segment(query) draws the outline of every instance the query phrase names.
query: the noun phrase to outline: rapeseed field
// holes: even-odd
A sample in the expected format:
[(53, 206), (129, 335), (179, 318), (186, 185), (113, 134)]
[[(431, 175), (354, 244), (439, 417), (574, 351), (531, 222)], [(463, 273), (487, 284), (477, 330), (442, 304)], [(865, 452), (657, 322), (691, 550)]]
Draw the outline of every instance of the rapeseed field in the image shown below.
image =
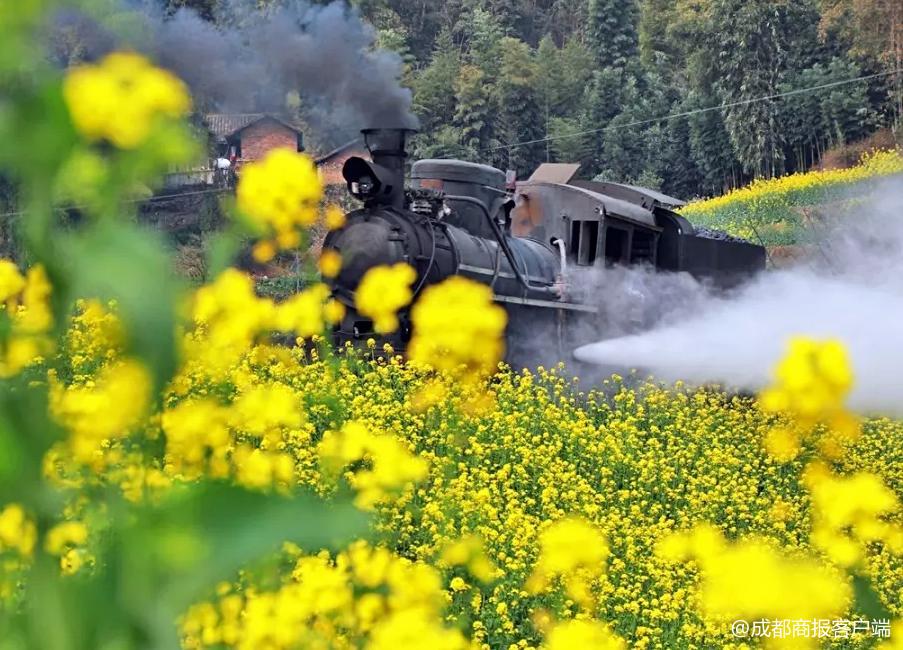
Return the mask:
[[(191, 289), (172, 274), (169, 249), (161, 237), (124, 216), (137, 188), (196, 154), (185, 119), (191, 104), (183, 83), (139, 55), (122, 51), (61, 76), (33, 50), (33, 35), (44, 23), (41, 2), (1, 10), (0, 81), (17, 90), (0, 103), (0, 165), (15, 172), (23, 193), (16, 231), (25, 252), (21, 260), (0, 260), (0, 648), (222, 648), (280, 650), (307, 648), (425, 649), (520, 648), (901, 647), (903, 610), (902, 423), (850, 413), (844, 403), (856, 380), (842, 343), (792, 339), (769, 387), (758, 396), (616, 376), (595, 387), (583, 386), (561, 368), (513, 369), (502, 364), (506, 316), (484, 286), (458, 277), (427, 288), (411, 310), (415, 333), (404, 360), (391, 347), (331, 348), (324, 336), (345, 308), (319, 283), (280, 303), (255, 294), (252, 277), (228, 264), (245, 243), (261, 261), (304, 244), (308, 227), (341, 228), (341, 213), (321, 205), (323, 190), (310, 158), (280, 149), (243, 173), (229, 225), (209, 247), (209, 282)], [(403, 265), (370, 270), (356, 295), (356, 306), (386, 333), (398, 327), (397, 312), (411, 303), (415, 273)], [(323, 276), (337, 273), (344, 260), (329, 255), (319, 263)]]
[[(835, 217), (849, 209), (855, 210), (857, 199), (868, 193), (869, 188), (882, 179), (903, 174), (903, 157), (897, 150), (882, 150), (865, 154), (859, 164), (850, 168), (802, 172), (771, 179), (760, 179), (718, 197), (692, 202), (682, 209), (681, 213), (694, 223), (724, 230), (732, 234), (772, 246), (781, 245), (806, 244), (821, 228), (818, 219), (826, 216)], [(828, 214), (814, 214), (821, 209)]]

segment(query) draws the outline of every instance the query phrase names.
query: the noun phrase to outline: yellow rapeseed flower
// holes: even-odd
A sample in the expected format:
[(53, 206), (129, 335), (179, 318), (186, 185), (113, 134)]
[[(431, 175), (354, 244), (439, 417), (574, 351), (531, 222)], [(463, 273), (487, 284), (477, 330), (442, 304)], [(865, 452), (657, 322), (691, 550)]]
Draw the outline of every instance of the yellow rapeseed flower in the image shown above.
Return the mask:
[[(700, 606), (705, 615), (721, 621), (738, 619), (755, 620), (762, 618), (780, 619), (831, 618), (843, 613), (851, 602), (852, 591), (844, 576), (810, 559), (787, 557), (764, 539), (754, 537), (729, 544), (711, 527), (703, 527), (704, 533), (677, 534), (679, 538), (690, 541), (689, 555), (700, 567), (702, 581), (700, 585)], [(686, 561), (668, 547), (673, 544), (667, 538), (662, 541), (660, 554), (674, 561)]]
[(364, 275), (355, 292), (355, 306), (360, 313), (373, 321), (375, 331), (379, 333), (389, 333), (395, 331), (399, 326), (397, 311), (409, 304), (413, 296), (411, 286), (416, 279), (416, 272), (410, 265), (399, 263), (392, 266), (378, 266), (371, 269)]
[(35, 525), (26, 514), (24, 509), (20, 504), (7, 504), (0, 513), (0, 552), (9, 549), (13, 549), (21, 556), (26, 558), (31, 557), (37, 538), (37, 531)]
[(146, 367), (135, 359), (123, 359), (104, 368), (95, 382), (90, 385), (64, 387), (55, 382), (51, 387), (51, 410), (56, 419), (70, 431), (69, 442), (71, 451), (80, 462), (90, 464), (102, 461), (101, 448), (108, 440), (126, 436), (132, 427), (138, 424), (146, 413), (150, 400), (151, 376)]
[(449, 585), (452, 590), (456, 592), (465, 590), (469, 588), (469, 585), (460, 577), (456, 577), (451, 580)]
[(44, 544), (46, 552), (56, 555), (61, 555), (71, 547), (84, 545), (87, 540), (88, 532), (84, 523), (75, 521), (68, 521), (59, 523), (48, 531)]
[(493, 374), (504, 353), (504, 332), (508, 317), (503, 308), (493, 303), (491, 289), (486, 285), (458, 276), (454, 276), (438, 284), (427, 288), (412, 309), (414, 333), (409, 349), (410, 358), (416, 362), (426, 364), (439, 370), (459, 374), (463, 371), (462, 378), (479, 378)]
[(16, 375), (26, 367), (39, 363), (54, 347), (54, 342), (49, 335), (53, 322), (50, 299), (52, 289), (45, 271), (41, 265), (32, 266), (23, 278), (14, 264), (6, 260), (0, 260), (0, 294), (3, 298), (0, 302), (0, 312), (5, 312), (11, 321), (11, 325), (4, 348), (0, 353), (0, 378)]
[(383, 500), (392, 492), (423, 479), (427, 473), (428, 466), (425, 460), (415, 456), (400, 442), (390, 435), (373, 433), (359, 422), (349, 422), (338, 432), (326, 432), (319, 446), (319, 453), (327, 469), (333, 471), (358, 460), (368, 460), (370, 467), (358, 469), (353, 475), (351, 483), (358, 492), (357, 505), (370, 510), (377, 503)]
[[(824, 423), (836, 434), (836, 439), (823, 440), (822, 450), (836, 457), (840, 452), (839, 443), (854, 441), (859, 433), (859, 422), (844, 408), (844, 402), (853, 384), (851, 365), (845, 347), (837, 340), (817, 341), (798, 336), (790, 341), (787, 353), (776, 368), (774, 383), (760, 393), (759, 402), (764, 411), (793, 415), (793, 426), (776, 428), (767, 434), (764, 441), (766, 450), (779, 461), (786, 462), (796, 457), (801, 448), (801, 441), (817, 424)], [(833, 441), (834, 447), (828, 445)]]
[(597, 621), (585, 620), (573, 620), (560, 623), (552, 627), (549, 631), (542, 646), (542, 650), (574, 650), (580, 648), (599, 650), (622, 650), (626, 648), (626, 644), (621, 638), (614, 634), (608, 626)]
[(184, 84), (170, 73), (154, 66), (142, 56), (131, 52), (116, 52), (107, 56), (98, 65), (84, 65), (73, 68), (67, 73), (63, 86), (64, 96), (75, 126), (89, 140), (106, 140), (123, 149), (137, 148), (147, 139), (158, 120), (179, 118), (187, 114), (191, 106), (189, 94)]
[(328, 287), (321, 283), (316, 283), (275, 306), (273, 319), (274, 329), (282, 331), (292, 331), (302, 338), (308, 338), (318, 334), (322, 334), (325, 326), (326, 317), (325, 310), (330, 294)]
[(885, 485), (880, 477), (871, 473), (862, 472), (849, 477), (841, 477), (819, 473), (810, 475), (809, 485), (811, 493), (813, 514), (813, 541), (834, 561), (842, 566), (849, 567), (860, 563), (866, 554), (866, 544), (883, 541), (894, 553), (903, 553), (903, 527), (886, 520), (900, 510), (900, 504), (897, 495)]
[[(314, 163), (310, 157), (287, 148), (279, 148), (269, 151), (262, 160), (248, 164), (243, 167), (236, 191), (237, 205), (264, 239), (274, 240), (280, 249), (294, 248), (300, 243), (299, 230), (313, 224), (317, 218), (317, 206), (323, 194), (323, 188)], [(273, 247), (258, 252), (262, 260), (275, 251)]]
[(25, 281), (16, 264), (9, 260), (2, 259), (0, 262), (0, 302), (5, 302), (11, 298), (19, 294), (25, 285)]
[(903, 172), (903, 158), (897, 150), (867, 152), (857, 165), (850, 168), (802, 172), (771, 179), (757, 179), (747, 186), (735, 189), (721, 196), (691, 203), (680, 210), (681, 214), (692, 220), (710, 215), (730, 207), (735, 207), (741, 210), (745, 209), (755, 215), (754, 207), (758, 204), (772, 204), (783, 201), (787, 202), (789, 196), (809, 190), (847, 186), (872, 178)]
[(328, 230), (337, 230), (345, 226), (346, 220), (345, 214), (341, 207), (331, 203), (326, 209), (324, 219), (325, 225)]
[(327, 278), (332, 278), (336, 277), (341, 269), (342, 263), (342, 257), (335, 249), (323, 249), (318, 260), (318, 268), (321, 274)]

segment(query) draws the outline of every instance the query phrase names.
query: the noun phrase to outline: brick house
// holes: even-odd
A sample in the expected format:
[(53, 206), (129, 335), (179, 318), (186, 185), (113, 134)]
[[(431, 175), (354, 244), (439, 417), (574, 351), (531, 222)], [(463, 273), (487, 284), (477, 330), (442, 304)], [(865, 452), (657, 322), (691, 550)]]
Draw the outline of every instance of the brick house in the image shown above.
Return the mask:
[[(226, 157), (235, 160), (235, 171), (240, 172), (241, 164), (261, 159), (271, 148), (286, 147), (305, 152), (303, 127), (283, 117), (264, 113), (245, 114), (207, 114), (204, 120), (214, 139), (214, 155)], [(358, 156), (369, 159), (369, 153), (360, 139), (355, 139), (315, 159), (316, 164), (320, 169), (324, 182), (328, 186), (344, 186), (345, 182), (341, 173), (343, 165), (349, 157)]]
[(370, 155), (360, 138), (347, 143), (336, 149), (316, 159), (316, 164), (320, 171), (324, 184), (328, 186), (345, 186), (345, 181), (342, 175), (342, 167), (349, 157), (357, 156), (369, 160)]
[(239, 170), (242, 163), (261, 159), (269, 150), (280, 147), (287, 147), (297, 151), (304, 151), (304, 140), (302, 127), (284, 118), (262, 113), (250, 114), (209, 114), (205, 116), (205, 121), (215, 141), (215, 154), (227, 157), (236, 161), (236, 166)]

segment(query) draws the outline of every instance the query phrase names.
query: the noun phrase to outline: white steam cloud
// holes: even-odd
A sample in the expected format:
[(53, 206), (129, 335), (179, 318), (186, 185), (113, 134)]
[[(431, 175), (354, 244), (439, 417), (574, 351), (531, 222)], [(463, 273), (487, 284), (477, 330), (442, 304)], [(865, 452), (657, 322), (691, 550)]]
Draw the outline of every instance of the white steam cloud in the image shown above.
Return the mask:
[(871, 413), (903, 416), (903, 179), (898, 178), (879, 185), (872, 198), (847, 213), (820, 244), (819, 265), (766, 272), (733, 296), (718, 298), (687, 294), (694, 307), (692, 316), (663, 323), (649, 331), (584, 345), (575, 351), (575, 358), (588, 363), (636, 368), (669, 382), (680, 378), (697, 384), (718, 383), (737, 389), (756, 390), (768, 383), (773, 367), (785, 351), (789, 339), (795, 335), (840, 339), (849, 349), (856, 380), (850, 403), (854, 408)]

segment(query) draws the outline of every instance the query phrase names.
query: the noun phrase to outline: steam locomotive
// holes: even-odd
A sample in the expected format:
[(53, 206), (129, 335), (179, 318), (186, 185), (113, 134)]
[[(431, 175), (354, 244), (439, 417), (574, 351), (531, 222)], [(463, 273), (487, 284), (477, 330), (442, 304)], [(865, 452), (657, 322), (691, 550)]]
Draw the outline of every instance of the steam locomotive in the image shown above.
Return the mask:
[[(342, 168), (349, 193), (363, 202), (363, 207), (346, 214), (346, 226), (327, 235), (323, 246), (340, 252), (345, 265), (331, 284), (333, 295), (347, 306), (347, 315), (334, 331), (337, 344), (374, 338), (391, 343), (396, 350), (403, 350), (413, 331), (408, 313), (399, 313), (400, 329), (388, 338), (374, 335), (372, 322), (354, 310), (354, 292), (365, 273), (375, 266), (406, 262), (417, 271), (413, 299), (426, 287), (457, 273), (491, 286), (495, 301), (504, 306), (510, 315), (507, 336), (509, 361), (526, 364), (565, 358), (568, 348), (600, 337), (606, 293), (604, 270), (640, 264), (661, 272), (686, 273), (714, 287), (729, 288), (765, 268), (765, 248), (713, 231), (698, 229), (675, 211), (683, 202), (651, 190), (607, 182), (572, 180), (578, 165), (542, 164), (527, 181), (514, 183), (504, 172), (486, 165), (457, 160), (420, 160), (411, 165), (411, 187), (405, 188), (406, 139), (410, 129), (364, 129), (363, 137), (373, 162), (354, 156)], [(602, 283), (589, 292), (575, 289), (573, 279), (598, 270)]]

